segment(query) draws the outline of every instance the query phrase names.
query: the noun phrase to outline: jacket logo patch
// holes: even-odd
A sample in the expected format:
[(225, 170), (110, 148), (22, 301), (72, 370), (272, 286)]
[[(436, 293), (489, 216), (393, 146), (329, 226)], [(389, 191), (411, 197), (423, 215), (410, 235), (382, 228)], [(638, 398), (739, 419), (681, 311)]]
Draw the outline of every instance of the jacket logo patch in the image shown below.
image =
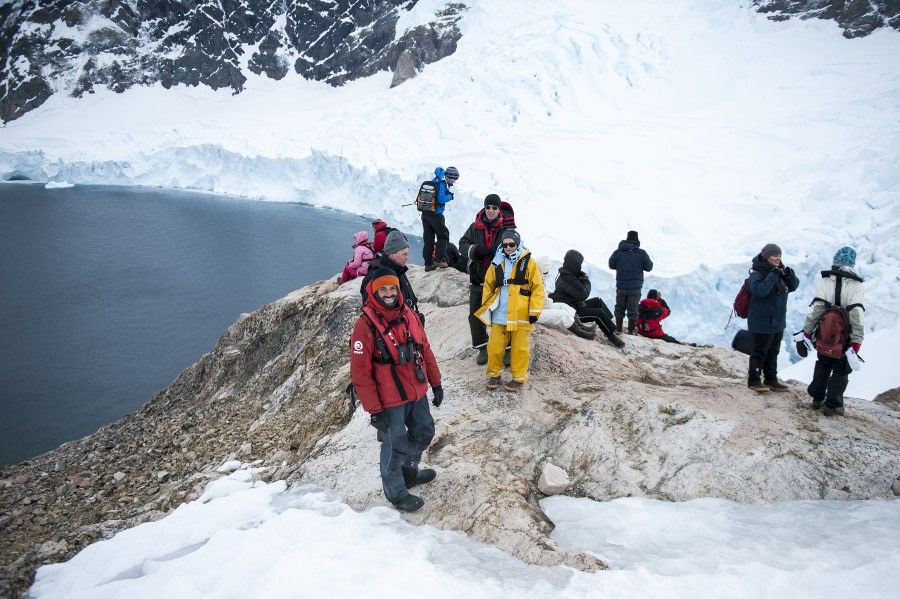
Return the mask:
[(360, 340), (356, 340), (353, 345), (353, 352), (356, 354), (362, 354), (363, 352), (363, 345), (361, 341)]

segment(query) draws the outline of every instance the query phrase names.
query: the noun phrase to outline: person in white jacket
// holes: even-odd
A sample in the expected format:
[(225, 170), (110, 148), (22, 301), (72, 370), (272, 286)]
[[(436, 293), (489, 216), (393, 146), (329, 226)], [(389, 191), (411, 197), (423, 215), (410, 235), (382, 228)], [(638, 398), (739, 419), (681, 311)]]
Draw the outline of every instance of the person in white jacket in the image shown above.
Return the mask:
[(832, 269), (821, 272), (821, 277), (816, 283), (814, 299), (811, 303), (803, 329), (803, 335), (810, 340), (828, 306), (835, 305), (847, 307), (850, 327), (849, 344), (840, 357), (834, 357), (818, 352), (812, 381), (807, 390), (813, 401), (812, 409), (822, 408), (825, 416), (844, 415), (843, 394), (848, 384), (848, 378), (852, 369), (850, 361), (855, 360), (864, 338), (864, 297), (863, 278), (855, 272), (856, 251), (849, 247), (843, 247), (834, 254)]

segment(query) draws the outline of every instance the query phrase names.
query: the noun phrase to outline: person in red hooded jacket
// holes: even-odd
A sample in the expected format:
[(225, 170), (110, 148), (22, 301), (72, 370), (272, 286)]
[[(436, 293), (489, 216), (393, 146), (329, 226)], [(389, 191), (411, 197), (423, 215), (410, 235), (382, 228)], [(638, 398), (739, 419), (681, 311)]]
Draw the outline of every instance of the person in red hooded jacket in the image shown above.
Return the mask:
[(681, 342), (664, 332), (661, 325), (661, 321), (669, 316), (671, 311), (668, 305), (656, 289), (651, 289), (648, 293), (647, 297), (639, 302), (638, 317), (636, 322), (638, 335), (655, 339), (661, 339), (668, 342), (681, 344)]
[(385, 241), (388, 234), (392, 229), (388, 227), (387, 223), (380, 219), (374, 219), (371, 224), (374, 232), (373, 242), (372, 246), (376, 255), (382, 255)]
[(399, 510), (412, 512), (422, 507), (425, 501), (409, 492), (407, 488), (432, 481), (437, 473), (432, 469), (418, 469), (421, 456), (434, 437), (435, 429), (427, 398), (428, 386), (433, 390), (433, 406), (438, 407), (443, 400), (440, 371), (420, 320), (415, 312), (404, 303), (397, 274), (389, 268), (380, 268), (371, 273), (362, 315), (356, 321), (350, 341), (351, 352), (350, 369), (351, 381), (363, 408), (370, 416), (370, 424), (381, 433), (380, 470), (385, 497)]

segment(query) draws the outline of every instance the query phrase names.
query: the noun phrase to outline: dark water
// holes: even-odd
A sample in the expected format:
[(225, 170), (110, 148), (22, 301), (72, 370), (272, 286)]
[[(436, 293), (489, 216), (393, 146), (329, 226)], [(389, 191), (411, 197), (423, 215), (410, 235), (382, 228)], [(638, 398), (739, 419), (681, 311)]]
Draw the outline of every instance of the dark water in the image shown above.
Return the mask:
[[(259, 202), (156, 189), (89, 186), (50, 190), (35, 184), (1, 183), (0, 194), (0, 464), (16, 463), (87, 434), (136, 410), (212, 347), (241, 313), (251, 311), (309, 283), (336, 275), (352, 254), (353, 232), (370, 229), (370, 219), (300, 204)], [(421, 256), (421, 240), (412, 240), (412, 256)]]

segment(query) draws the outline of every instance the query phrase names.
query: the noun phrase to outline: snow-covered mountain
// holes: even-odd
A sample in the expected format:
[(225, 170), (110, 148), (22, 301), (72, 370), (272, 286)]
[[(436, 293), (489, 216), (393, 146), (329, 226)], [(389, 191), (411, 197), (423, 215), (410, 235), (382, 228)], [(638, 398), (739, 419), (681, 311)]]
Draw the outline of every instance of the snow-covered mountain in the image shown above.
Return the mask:
[[(732, 300), (754, 254), (767, 242), (777, 242), (803, 282), (790, 301), (789, 328), (799, 329), (817, 275), (840, 245), (854, 245), (867, 286), (867, 325), (870, 331), (890, 329), (899, 322), (892, 291), (900, 278), (900, 125), (900, 44), (894, 2), (834, 3), (808, 2), (742, 4), (728, 0), (557, 2), (497, 0), (464, 6), (436, 0), (411, 3), (303, 3), (323, 19), (309, 25), (285, 3), (197, 3), (191, 12), (179, 3), (76, 3), (71, 10), (83, 16), (93, 6), (115, 15), (133, 14), (138, 46), (160, 49), (155, 65), (125, 70), (152, 74), (145, 84), (119, 86), (102, 77), (91, 84), (92, 93), (73, 98), (66, 83), (82, 77), (66, 59), (46, 85), (58, 92), (0, 129), (0, 178), (161, 186), (203, 190), (261, 199), (303, 201), (386, 218), (408, 231), (418, 232), (418, 213), (409, 204), (419, 183), (438, 165), (456, 165), (462, 172), (456, 201), (446, 211), (452, 239), (464, 232), (487, 193), (496, 192), (513, 203), (525, 244), (558, 261), (571, 246), (585, 252), (596, 291), (611, 302), (614, 283), (606, 261), (628, 229), (636, 229), (656, 265), (644, 286), (662, 289), (674, 310), (666, 331), (686, 340), (728, 344), (740, 322), (725, 327)], [(223, 75), (217, 62), (203, 62), (178, 82), (157, 75), (192, 54), (212, 37), (183, 33), (188, 12), (195, 24), (215, 20), (213, 9), (227, 12), (231, 29), (209, 25), (229, 46), (240, 72), (240, 93), (226, 83), (191, 85)], [(104, 29), (96, 19), (67, 25), (33, 3), (2, 4), (5, 40), (28, 31), (74, 48), (63, 39), (94, 40)], [(319, 37), (283, 34), (294, 41), (274, 52), (290, 66), (279, 80), (263, 68), (262, 41), (277, 31), (325, 31), (352, 61), (296, 42)], [(443, 39), (417, 58), (418, 75), (395, 87), (391, 64), (421, 36)], [(234, 32), (247, 8), (273, 22), (245, 39)], [(31, 51), (20, 51), (13, 63), (36, 73)], [(32, 19), (11, 34), (10, 24), (28, 5)], [(324, 67), (313, 76), (299, 57), (307, 56)], [(354, 34), (328, 27), (338, 21), (354, 25)], [(372, 43), (354, 42), (371, 33)]]
[(159, 83), (168, 88), (180, 84), (242, 91), (249, 75), (262, 75), (280, 81), (290, 70), (306, 78), (336, 85), (400, 66), (417, 69), (454, 52), (459, 35), (456, 23), (464, 6), (449, 2), (430, 22), (396, 33), (399, 14), (416, 4), (415, 0), (290, 2), (267, 0), (202, 0), (198, 2), (118, 0), (106, 1), (18, 0), (0, 4), (0, 84), (4, 93), (0, 97), (0, 120), (9, 121), (43, 104), (54, 92), (80, 97), (101, 85), (115, 91)]

